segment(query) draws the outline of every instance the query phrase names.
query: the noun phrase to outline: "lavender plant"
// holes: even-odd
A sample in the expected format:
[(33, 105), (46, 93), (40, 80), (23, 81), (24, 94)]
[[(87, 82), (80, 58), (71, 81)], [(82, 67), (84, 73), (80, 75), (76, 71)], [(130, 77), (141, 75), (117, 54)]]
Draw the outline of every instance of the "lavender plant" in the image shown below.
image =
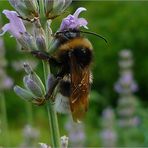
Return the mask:
[(132, 72), (133, 61), (132, 54), (130, 50), (125, 50), (127, 49), (123, 50), (119, 53), (120, 59), (119, 63), (120, 71), (120, 77), (118, 81), (116, 82), (115, 87), (116, 92), (118, 92), (120, 97), (118, 101), (118, 107), (119, 125), (122, 127), (134, 127), (138, 125), (139, 124), (139, 120), (136, 114), (136, 108), (138, 104), (136, 103), (138, 103), (136, 99), (133, 94), (133, 93), (137, 91), (138, 87), (134, 79), (133, 78), (133, 70)]
[(102, 129), (100, 133), (100, 136), (103, 148), (104, 147), (116, 147), (117, 145), (117, 139), (118, 141), (117, 133), (115, 127), (116, 123), (115, 116), (114, 112), (112, 108), (108, 107), (109, 108), (104, 109), (102, 115)]
[[(1, 36), (7, 32), (9, 32), (21, 45), (23, 50), (27, 52), (38, 51), (42, 51), (47, 52), (50, 54), (58, 43), (55, 44), (52, 32), (51, 25), (55, 18), (63, 13), (67, 7), (71, 4), (72, 0), (21, 0), (23, 1), (17, 0), (9, 0), (10, 3), (16, 11), (4, 10), (3, 12), (9, 20), (10, 22), (2, 27), (2, 31)], [(50, 67), (48, 63), (43, 61), (44, 83), (42, 79), (34, 72), (28, 64), (24, 64), (24, 68), (27, 74), (23, 79), (25, 89), (19, 86), (14, 86), (14, 90), (18, 96), (30, 102), (34, 103), (38, 105), (42, 105), (46, 101), (49, 119), (50, 127), (51, 145), (54, 147), (60, 147), (60, 139), (58, 123), (55, 109), (54, 104), (54, 99), (55, 95), (52, 95), (48, 100), (44, 97), (51, 86), (54, 78), (50, 71)], [(72, 16), (71, 14), (64, 18), (62, 22), (58, 31), (62, 31), (72, 29), (77, 29), (81, 27), (87, 28), (87, 21), (83, 18), (78, 17), (81, 12), (87, 10), (81, 7), (77, 9), (77, 10)], [(33, 27), (33, 33), (28, 31), (24, 25), (23, 21), (28, 21)], [(56, 88), (54, 94), (56, 93)]]

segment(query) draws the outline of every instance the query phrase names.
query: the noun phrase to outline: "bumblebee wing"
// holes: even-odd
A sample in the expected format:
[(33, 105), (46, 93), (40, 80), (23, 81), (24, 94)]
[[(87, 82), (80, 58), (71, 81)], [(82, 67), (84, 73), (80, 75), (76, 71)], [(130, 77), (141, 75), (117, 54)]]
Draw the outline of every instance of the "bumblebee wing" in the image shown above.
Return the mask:
[(74, 121), (78, 122), (82, 120), (88, 107), (88, 98), (90, 87), (89, 78), (90, 80), (90, 72), (89, 67), (83, 68), (77, 62), (76, 57), (73, 55), (72, 54), (70, 59), (71, 63), (71, 89), (70, 102), (70, 106), (73, 118)]

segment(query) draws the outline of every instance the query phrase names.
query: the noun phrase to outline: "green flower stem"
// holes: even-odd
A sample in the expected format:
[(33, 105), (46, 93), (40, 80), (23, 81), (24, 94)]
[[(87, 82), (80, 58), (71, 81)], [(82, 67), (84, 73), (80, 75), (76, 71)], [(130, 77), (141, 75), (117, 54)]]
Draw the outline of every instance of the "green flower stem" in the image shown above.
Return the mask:
[[(51, 145), (54, 148), (59, 148), (60, 146), (60, 136), (58, 124), (57, 116), (56, 112), (54, 108), (54, 105), (51, 99), (49, 98), (50, 99), (46, 102), (48, 114), (49, 122), (50, 129)], [(45, 14), (44, 0), (39, 0), (40, 14), (40, 19), (42, 26), (46, 32), (46, 30), (48, 25), (47, 26), (47, 22)], [(48, 63), (43, 61), (43, 69), (44, 73), (45, 85), (47, 80), (48, 75), (50, 72), (50, 68)], [(48, 41), (47, 44), (49, 41), (49, 39), (47, 40), (48, 37), (52, 35), (46, 34), (46, 40)], [(48, 48), (48, 43), (47, 46)]]
[[(49, 120), (50, 131), (51, 143), (53, 148), (61, 147), (60, 146), (60, 136), (58, 122), (57, 116), (56, 112), (54, 108), (54, 105), (51, 99), (49, 97), (49, 101), (48, 99), (46, 106), (47, 105), (48, 116)], [(47, 81), (47, 77), (50, 72), (50, 69), (48, 63), (45, 63), (43, 60), (43, 66), (44, 72), (45, 82)]]
[(39, 0), (39, 4), (40, 12), (40, 17), (43, 18), (44, 18), (45, 14), (44, 4), (44, 0)]
[(48, 74), (50, 74), (50, 69), (49, 64), (43, 61), (42, 64), (43, 62), (43, 67), (44, 77), (45, 85), (48, 77)]
[(9, 140), (8, 125), (7, 117), (6, 104), (4, 95), (1, 91), (0, 94), (0, 99), (1, 113), (1, 118), (0, 118), (2, 126), (2, 136), (3, 134), (2, 138), (3, 136), (3, 141), (5, 146), (7, 147), (11, 146), (9, 144)]
[(50, 99), (47, 103), (47, 108), (49, 120), (50, 126), (50, 131), (52, 135), (51, 134), (52, 146), (55, 148), (60, 147), (60, 136), (58, 124), (57, 115), (55, 111), (54, 106), (51, 100)]
[(40, 20), (43, 27), (46, 21), (45, 10), (44, 4), (44, 0), (39, 0), (39, 4), (40, 12)]

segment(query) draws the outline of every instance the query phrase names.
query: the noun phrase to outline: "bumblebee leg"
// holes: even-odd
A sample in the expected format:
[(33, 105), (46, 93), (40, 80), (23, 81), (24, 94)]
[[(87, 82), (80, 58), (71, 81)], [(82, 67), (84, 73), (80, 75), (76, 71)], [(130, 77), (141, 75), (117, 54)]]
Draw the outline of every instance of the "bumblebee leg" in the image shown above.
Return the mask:
[(58, 62), (56, 58), (48, 55), (48, 53), (40, 51), (31, 51), (31, 54), (37, 58), (48, 62), (53, 65), (58, 66), (62, 65), (60, 64), (62, 63)]
[(52, 95), (54, 90), (62, 78), (61, 77), (57, 77), (57, 78), (53, 80), (51, 85), (49, 89), (48, 90), (47, 94), (45, 95), (45, 99), (48, 100)]
[(48, 53), (47, 53), (40, 51), (31, 51), (31, 54), (37, 58), (43, 60), (48, 60), (49, 58), (49, 57)]
[(49, 99), (52, 95), (54, 90), (59, 83), (63, 78), (63, 77), (65, 74), (65, 73), (64, 69), (62, 69), (56, 74), (55, 78), (51, 83), (51, 85), (46, 95), (45, 96), (46, 99)]

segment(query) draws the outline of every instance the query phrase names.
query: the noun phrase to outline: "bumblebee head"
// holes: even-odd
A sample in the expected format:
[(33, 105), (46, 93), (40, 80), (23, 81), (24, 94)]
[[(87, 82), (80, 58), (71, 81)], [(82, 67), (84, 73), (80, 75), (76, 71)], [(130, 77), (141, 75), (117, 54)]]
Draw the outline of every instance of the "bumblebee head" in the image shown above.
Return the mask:
[(79, 30), (74, 29), (70, 29), (65, 31), (60, 32), (56, 32), (55, 37), (55, 39), (57, 39), (61, 41), (62, 43), (74, 38), (80, 37), (81, 35)]
[(50, 46), (50, 51), (53, 52), (58, 49), (58, 48), (60, 45), (65, 43), (75, 38), (77, 38), (81, 36), (81, 34), (79, 30), (74, 29), (70, 29), (68, 30), (56, 32), (53, 36), (54, 38)]

